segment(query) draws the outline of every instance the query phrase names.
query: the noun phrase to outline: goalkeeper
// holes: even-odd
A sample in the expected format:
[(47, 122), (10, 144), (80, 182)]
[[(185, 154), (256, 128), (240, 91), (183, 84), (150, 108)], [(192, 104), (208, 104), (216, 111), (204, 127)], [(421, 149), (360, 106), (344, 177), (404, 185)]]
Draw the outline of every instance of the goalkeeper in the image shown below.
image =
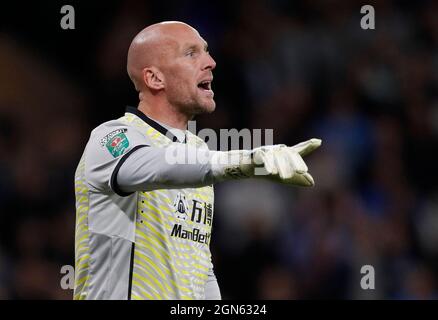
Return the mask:
[[(75, 174), (76, 214), (74, 299), (220, 299), (221, 295), (213, 269), (210, 248), (214, 198), (213, 183), (229, 179), (260, 178), (298, 186), (313, 186), (314, 182), (302, 157), (317, 148), (322, 142), (316, 138), (291, 147), (277, 145), (227, 152), (209, 150), (205, 142), (187, 130), (188, 121), (198, 114), (214, 112), (215, 106), (214, 95), (211, 85), (216, 64), (208, 51), (207, 44), (195, 29), (181, 22), (163, 22), (148, 27), (140, 32), (133, 40), (128, 52), (127, 71), (139, 95), (138, 108), (128, 107), (124, 116), (102, 124), (92, 131)], [(174, 154), (185, 155), (173, 161), (169, 161)], [(204, 159), (204, 161), (189, 161), (192, 159)]]

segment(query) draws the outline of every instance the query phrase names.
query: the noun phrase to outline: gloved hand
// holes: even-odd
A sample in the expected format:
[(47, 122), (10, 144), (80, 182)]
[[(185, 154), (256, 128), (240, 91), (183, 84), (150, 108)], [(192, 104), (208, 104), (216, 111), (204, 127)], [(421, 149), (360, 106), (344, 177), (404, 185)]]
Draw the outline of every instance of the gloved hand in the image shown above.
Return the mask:
[(263, 178), (282, 183), (300, 186), (313, 186), (314, 182), (313, 177), (308, 173), (308, 169), (302, 157), (310, 153), (321, 145), (321, 139), (311, 139), (290, 147), (283, 145), (262, 146), (251, 150), (238, 150), (226, 152), (217, 152), (213, 157), (213, 162), (212, 166), (214, 175), (221, 180), (224, 179), (259, 178)]

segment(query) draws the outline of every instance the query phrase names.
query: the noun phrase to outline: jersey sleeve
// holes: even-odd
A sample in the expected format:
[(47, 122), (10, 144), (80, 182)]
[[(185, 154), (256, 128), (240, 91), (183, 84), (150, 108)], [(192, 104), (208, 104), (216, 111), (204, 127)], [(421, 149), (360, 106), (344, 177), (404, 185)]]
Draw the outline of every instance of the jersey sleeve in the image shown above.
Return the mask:
[(89, 185), (95, 190), (101, 192), (113, 192), (122, 197), (127, 196), (137, 191), (149, 191), (157, 189), (165, 189), (192, 188), (210, 185), (215, 182), (211, 162), (212, 152), (205, 148), (200, 148), (180, 143), (172, 143), (166, 147), (154, 147), (148, 137), (133, 129), (123, 125), (114, 123), (110, 125), (105, 124), (95, 129), (92, 133), (86, 148), (85, 163), (85, 172)]
[(130, 155), (140, 149), (150, 147), (149, 139), (136, 130), (127, 126), (120, 122), (114, 121), (115, 122), (106, 123), (94, 129), (91, 135), (85, 151), (85, 172), (89, 185), (97, 191), (106, 192), (114, 192), (122, 196), (128, 195), (119, 189), (117, 182), (117, 174), (119, 169)]
[(117, 184), (121, 190), (125, 192), (148, 191), (159, 189), (197, 188), (213, 184), (214, 179), (211, 161), (212, 154), (208, 149), (196, 147), (180, 143), (173, 143), (167, 146), (159, 148), (153, 147), (143, 148), (131, 154), (121, 166), (118, 172), (117, 179)]

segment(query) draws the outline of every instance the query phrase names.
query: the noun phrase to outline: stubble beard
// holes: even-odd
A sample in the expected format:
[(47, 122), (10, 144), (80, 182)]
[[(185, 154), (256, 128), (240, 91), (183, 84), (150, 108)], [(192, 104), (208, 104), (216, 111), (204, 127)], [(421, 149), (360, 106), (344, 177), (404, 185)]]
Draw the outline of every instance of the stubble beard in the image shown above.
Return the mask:
[(214, 100), (206, 102), (204, 98), (199, 95), (191, 96), (186, 96), (183, 100), (179, 97), (184, 96), (184, 92), (176, 92), (169, 96), (169, 101), (174, 107), (177, 111), (186, 114), (190, 119), (198, 115), (212, 113), (215, 109), (216, 105)]

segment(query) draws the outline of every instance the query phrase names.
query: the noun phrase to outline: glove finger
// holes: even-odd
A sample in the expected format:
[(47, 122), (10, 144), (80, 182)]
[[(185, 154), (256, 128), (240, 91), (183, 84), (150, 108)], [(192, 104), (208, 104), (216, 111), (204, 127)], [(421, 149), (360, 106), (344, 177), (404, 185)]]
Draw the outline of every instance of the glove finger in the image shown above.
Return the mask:
[(300, 143), (291, 147), (294, 151), (298, 152), (301, 156), (304, 156), (310, 153), (316, 149), (321, 145), (322, 141), (322, 140), (314, 138), (311, 139)]
[(278, 144), (276, 145), (268, 145), (259, 147), (254, 149), (258, 155), (258, 164), (263, 164), (265, 168), (256, 168), (255, 171), (256, 175), (277, 175), (278, 173), (277, 165), (276, 165), (274, 157), (275, 152), (283, 148), (288, 147), (283, 144)]
[(312, 176), (310, 174), (306, 172), (307, 173), (299, 174), (295, 174), (292, 179), (287, 180), (289, 181), (284, 181), (287, 183), (299, 186), (307, 187), (311, 187), (314, 186), (314, 180)]
[(301, 178), (302, 186), (314, 186), (315, 183), (313, 178), (310, 174), (306, 172), (307, 173), (300, 174), (299, 177)]
[(254, 158), (255, 162), (259, 167), (256, 167), (255, 170), (256, 175), (268, 175), (277, 174), (276, 166), (272, 157), (272, 152), (268, 152), (261, 150), (260, 150), (255, 153), (256, 157)]
[(290, 148), (288, 148), (288, 155), (292, 163), (294, 164), (295, 170), (298, 173), (303, 173), (308, 171), (308, 168), (306, 164), (302, 158), (297, 152), (290, 150)]
[(285, 149), (278, 151), (275, 155), (275, 159), (279, 175), (281, 179), (290, 179), (293, 175), (295, 171), (295, 166), (293, 161), (290, 161), (288, 154), (286, 149)]
[(269, 170), (267, 169), (268, 172), (273, 175), (277, 175), (278, 173), (278, 168), (275, 159), (275, 151), (271, 150), (267, 152), (265, 152), (265, 166), (269, 166)]

